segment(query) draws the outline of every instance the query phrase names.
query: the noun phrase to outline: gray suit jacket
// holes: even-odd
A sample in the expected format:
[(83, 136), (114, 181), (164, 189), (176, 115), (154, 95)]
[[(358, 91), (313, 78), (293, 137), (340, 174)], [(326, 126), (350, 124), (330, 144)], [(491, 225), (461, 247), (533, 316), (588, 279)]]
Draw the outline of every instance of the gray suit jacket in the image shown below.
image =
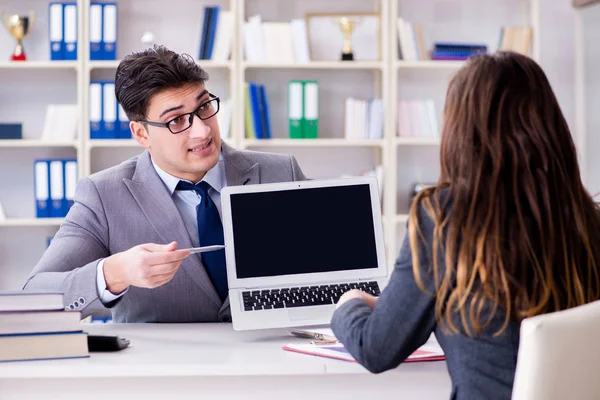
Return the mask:
[[(181, 216), (167, 189), (153, 167), (149, 153), (145, 152), (116, 166), (81, 179), (78, 183), (73, 205), (51, 244), (26, 281), (24, 290), (50, 289), (63, 291), (65, 304), (81, 311), (83, 316), (107, 311), (98, 296), (96, 282), (97, 264), (101, 259), (143, 243), (167, 243), (176, 240), (179, 248), (193, 247)], [(153, 289), (130, 287), (127, 293), (111, 305), (114, 322), (209, 322), (230, 320), (229, 300), (221, 301), (201, 262), (200, 254), (186, 258), (172, 280), (163, 286)], [(301, 180), (306, 179), (293, 156), (236, 150), (222, 143), (222, 153), (228, 186)]]
[[(421, 273), (427, 293), (418, 288), (413, 271), (412, 254), (408, 238), (405, 238), (393, 272), (387, 285), (373, 310), (361, 299), (352, 299), (336, 310), (332, 318), (331, 327), (336, 336), (360, 364), (372, 372), (378, 373), (397, 367), (414, 351), (426, 342), (433, 331), (445, 353), (448, 370), (452, 380), (451, 400), (493, 400), (510, 399), (515, 372), (519, 342), (520, 323), (511, 319), (502, 334), (494, 335), (503, 325), (506, 314), (501, 307), (493, 317), (488, 327), (478, 336), (469, 337), (463, 329), (457, 334), (447, 333), (436, 323), (435, 308), (435, 287), (432, 269), (432, 247), (435, 224), (420, 207), (417, 220), (424, 238), (419, 243)], [(445, 269), (443, 252), (440, 248), (438, 258), (441, 264), (440, 279), (442, 279)], [(453, 313), (453, 321), (456, 326), (461, 327), (460, 315)], [(491, 305), (487, 304), (483, 316), (487, 318)]]

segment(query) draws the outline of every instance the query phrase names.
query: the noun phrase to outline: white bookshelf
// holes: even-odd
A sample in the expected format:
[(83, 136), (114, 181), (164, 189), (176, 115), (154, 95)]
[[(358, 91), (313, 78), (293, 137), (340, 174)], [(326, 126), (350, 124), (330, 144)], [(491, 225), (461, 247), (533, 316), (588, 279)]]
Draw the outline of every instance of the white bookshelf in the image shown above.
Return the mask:
[[(396, 136), (396, 104), (406, 90), (431, 92), (443, 99), (448, 78), (464, 63), (452, 61), (398, 61), (396, 19), (400, 15), (422, 22), (432, 41), (443, 40), (438, 29), (460, 28), (460, 34), (477, 41), (478, 29), (466, 29), (469, 21), (437, 21), (430, 9), (453, 2), (468, 10), (460, 0), (440, 2), (429, 0), (418, 2), (410, 0), (333, 0), (325, 3), (314, 0), (179, 0), (176, 7), (168, 0), (157, 0), (150, 9), (144, 0), (117, 0), (119, 13), (117, 57), (121, 58), (144, 47), (139, 39), (143, 31), (155, 31), (156, 41), (176, 51), (188, 53), (197, 59), (202, 13), (204, 5), (217, 5), (234, 12), (235, 28), (231, 58), (228, 62), (196, 61), (212, 76), (206, 85), (223, 99), (233, 99), (233, 111), (229, 144), (239, 148), (290, 153), (295, 155), (306, 174), (312, 178), (336, 177), (345, 174), (356, 174), (380, 165), (384, 166), (383, 212), (388, 264), (393, 266), (398, 250), (398, 239), (403, 233), (408, 211), (408, 183), (433, 176), (430, 172), (421, 174), (421, 168), (438, 165), (439, 139), (401, 138)], [(8, 162), (19, 162), (20, 168), (32, 168), (26, 173), (21, 170), (23, 184), (15, 188), (11, 195), (0, 193), (0, 198), (10, 219), (0, 222), (0, 243), (4, 242), (18, 255), (11, 258), (11, 263), (28, 270), (18, 273), (25, 277), (31, 269), (32, 250), (42, 255), (48, 230), (55, 232), (62, 219), (35, 219), (32, 182), (33, 158), (68, 157), (78, 158), (80, 177), (120, 162), (143, 151), (134, 140), (90, 140), (88, 112), (89, 84), (92, 79), (112, 79), (120, 61), (89, 61), (88, 26), (90, 0), (77, 0), (79, 16), (79, 32), (78, 61), (49, 62), (45, 31), (41, 28), (25, 40), (25, 47), (30, 53), (30, 61), (22, 63), (0, 61), (2, 87), (8, 84), (15, 93), (32, 78), (48, 75), (48, 82), (57, 82), (74, 90), (74, 95), (56, 94), (78, 103), (81, 114), (78, 139), (74, 142), (52, 143), (39, 141), (45, 110), (40, 102), (58, 103), (54, 97), (58, 89), (46, 90), (43, 98), (34, 99), (37, 108), (22, 120), (25, 126), (29, 120), (38, 122), (22, 141), (0, 141), (0, 181), (12, 179), (10, 173), (2, 173)], [(244, 60), (242, 29), (244, 21), (252, 14), (261, 13), (264, 21), (287, 21), (315, 12), (347, 12), (381, 12), (381, 61), (313, 61), (303, 64), (250, 63)], [(319, 139), (288, 139), (286, 114), (287, 82), (293, 79), (314, 79), (320, 82), (320, 100)], [(386, 109), (382, 140), (345, 140), (343, 132), (343, 98), (360, 97), (382, 97)], [(270, 105), (271, 122), (274, 138), (270, 140), (245, 140), (243, 110), (243, 87), (246, 80), (265, 82)], [(505, 12), (490, 16), (496, 36), (489, 41), (498, 40), (501, 26), (512, 23), (530, 23), (534, 29), (534, 56), (539, 57), (539, 0), (483, 1)], [(31, 248), (12, 238), (11, 228), (31, 229), (31, 240), (38, 244)], [(33, 7), (41, 20), (46, 17), (48, 4), (27, 0), (27, 4)], [(9, 35), (0, 36), (0, 47), (7, 55), (15, 42)], [(9, 115), (0, 111), (0, 121), (13, 122)], [(23, 108), (30, 107), (25, 95), (18, 97)], [(441, 127), (441, 104), (436, 104), (439, 126)], [(482, 0), (468, 0), (471, 8)], [(19, 251), (28, 263), (20, 264)], [(0, 289), (8, 285), (0, 280)], [(36, 46), (34, 39), (44, 43)], [(513, 13), (518, 16), (506, 21)]]

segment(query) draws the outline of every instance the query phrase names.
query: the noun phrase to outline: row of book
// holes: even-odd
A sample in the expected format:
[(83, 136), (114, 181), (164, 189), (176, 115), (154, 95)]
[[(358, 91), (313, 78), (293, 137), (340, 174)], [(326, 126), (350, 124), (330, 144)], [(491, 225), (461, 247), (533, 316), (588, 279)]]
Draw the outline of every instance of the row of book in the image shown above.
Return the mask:
[(73, 310), (66, 310), (62, 293), (53, 293), (14, 291), (0, 291), (0, 347), (0, 362), (76, 358), (89, 357), (87, 333), (83, 332), (81, 322), (81, 312)]
[[(464, 60), (473, 55), (481, 53), (487, 53), (488, 50), (486, 44), (472, 43), (440, 42), (435, 42), (430, 55), (426, 48), (423, 33), (422, 25), (412, 23), (399, 17), (396, 26), (397, 30), (399, 58), (406, 61), (415, 61), (431, 59), (434, 60)], [(501, 31), (500, 40), (498, 49), (518, 52), (522, 54), (529, 55), (532, 43), (533, 31), (531, 26), (504, 26)]]
[(383, 135), (384, 117), (384, 109), (382, 99), (374, 98), (367, 100), (363, 100), (351, 98), (346, 98), (345, 103), (345, 112), (344, 135), (345, 139), (381, 139)]
[(90, 99), (89, 108), (90, 139), (131, 139), (132, 135), (129, 126), (129, 120), (122, 107), (117, 101), (115, 93), (115, 83), (112, 81), (91, 81), (89, 88)]
[(306, 63), (310, 61), (306, 22), (304, 19), (292, 19), (291, 22), (262, 22), (261, 15), (255, 15), (248, 18), (244, 25), (243, 32), (245, 59), (251, 62), (260, 62), (286, 64), (302, 63)]
[(305, 138), (312, 139), (318, 137), (319, 99), (319, 85), (317, 81), (311, 80), (293, 80), (288, 83), (288, 110), (289, 132), (289, 137), (293, 139), (300, 139)]
[(37, 218), (61, 218), (66, 216), (73, 203), (78, 176), (77, 160), (73, 159), (36, 159), (34, 162), (34, 191), (36, 215)]
[(413, 100), (412, 101), (404, 100), (399, 101), (398, 106), (397, 133), (399, 137), (414, 138), (428, 138), (432, 139), (439, 138), (439, 132), (434, 100)]
[[(50, 60), (54, 61), (65, 60), (76, 60), (78, 51), (78, 11), (76, 2), (51, 2), (49, 6), (48, 23), (50, 47)], [(92, 2), (89, 9), (89, 38), (90, 60), (116, 60), (117, 36), (117, 4), (108, 2), (104, 3)]]
[(231, 11), (222, 10), (220, 6), (206, 6), (204, 9), (199, 55), (199, 59), (216, 61), (220, 62), (224, 62), (228, 60), (230, 55), (232, 44), (234, 28), (234, 17)]
[(272, 137), (269, 117), (269, 105), (264, 84), (252, 82), (246, 82), (244, 88), (244, 111), (245, 137), (248, 139), (269, 139)]

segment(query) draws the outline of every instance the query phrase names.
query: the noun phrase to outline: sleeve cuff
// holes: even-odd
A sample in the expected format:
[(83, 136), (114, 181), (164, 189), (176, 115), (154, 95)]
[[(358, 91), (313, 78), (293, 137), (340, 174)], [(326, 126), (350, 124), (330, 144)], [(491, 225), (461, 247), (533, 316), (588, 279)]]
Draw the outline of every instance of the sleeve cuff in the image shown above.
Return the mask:
[(110, 292), (107, 288), (103, 270), (105, 258), (98, 263), (97, 270), (97, 287), (98, 295), (100, 300), (105, 306), (117, 299), (123, 296), (128, 290), (128, 288), (118, 294), (114, 294)]

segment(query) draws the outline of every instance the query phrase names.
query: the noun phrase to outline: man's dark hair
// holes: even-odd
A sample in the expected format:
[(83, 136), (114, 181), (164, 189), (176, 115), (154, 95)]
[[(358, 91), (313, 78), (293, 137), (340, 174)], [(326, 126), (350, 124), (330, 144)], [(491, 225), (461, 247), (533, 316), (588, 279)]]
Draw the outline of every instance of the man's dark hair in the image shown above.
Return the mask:
[(207, 72), (197, 65), (192, 57), (187, 54), (178, 54), (162, 46), (154, 45), (153, 47), (140, 52), (133, 53), (125, 57), (116, 70), (115, 85), (116, 98), (123, 108), (128, 118), (133, 121), (143, 120), (147, 118), (147, 108), (150, 100), (153, 95), (166, 89), (179, 88), (187, 84), (194, 83), (203, 84), (209, 78)]

